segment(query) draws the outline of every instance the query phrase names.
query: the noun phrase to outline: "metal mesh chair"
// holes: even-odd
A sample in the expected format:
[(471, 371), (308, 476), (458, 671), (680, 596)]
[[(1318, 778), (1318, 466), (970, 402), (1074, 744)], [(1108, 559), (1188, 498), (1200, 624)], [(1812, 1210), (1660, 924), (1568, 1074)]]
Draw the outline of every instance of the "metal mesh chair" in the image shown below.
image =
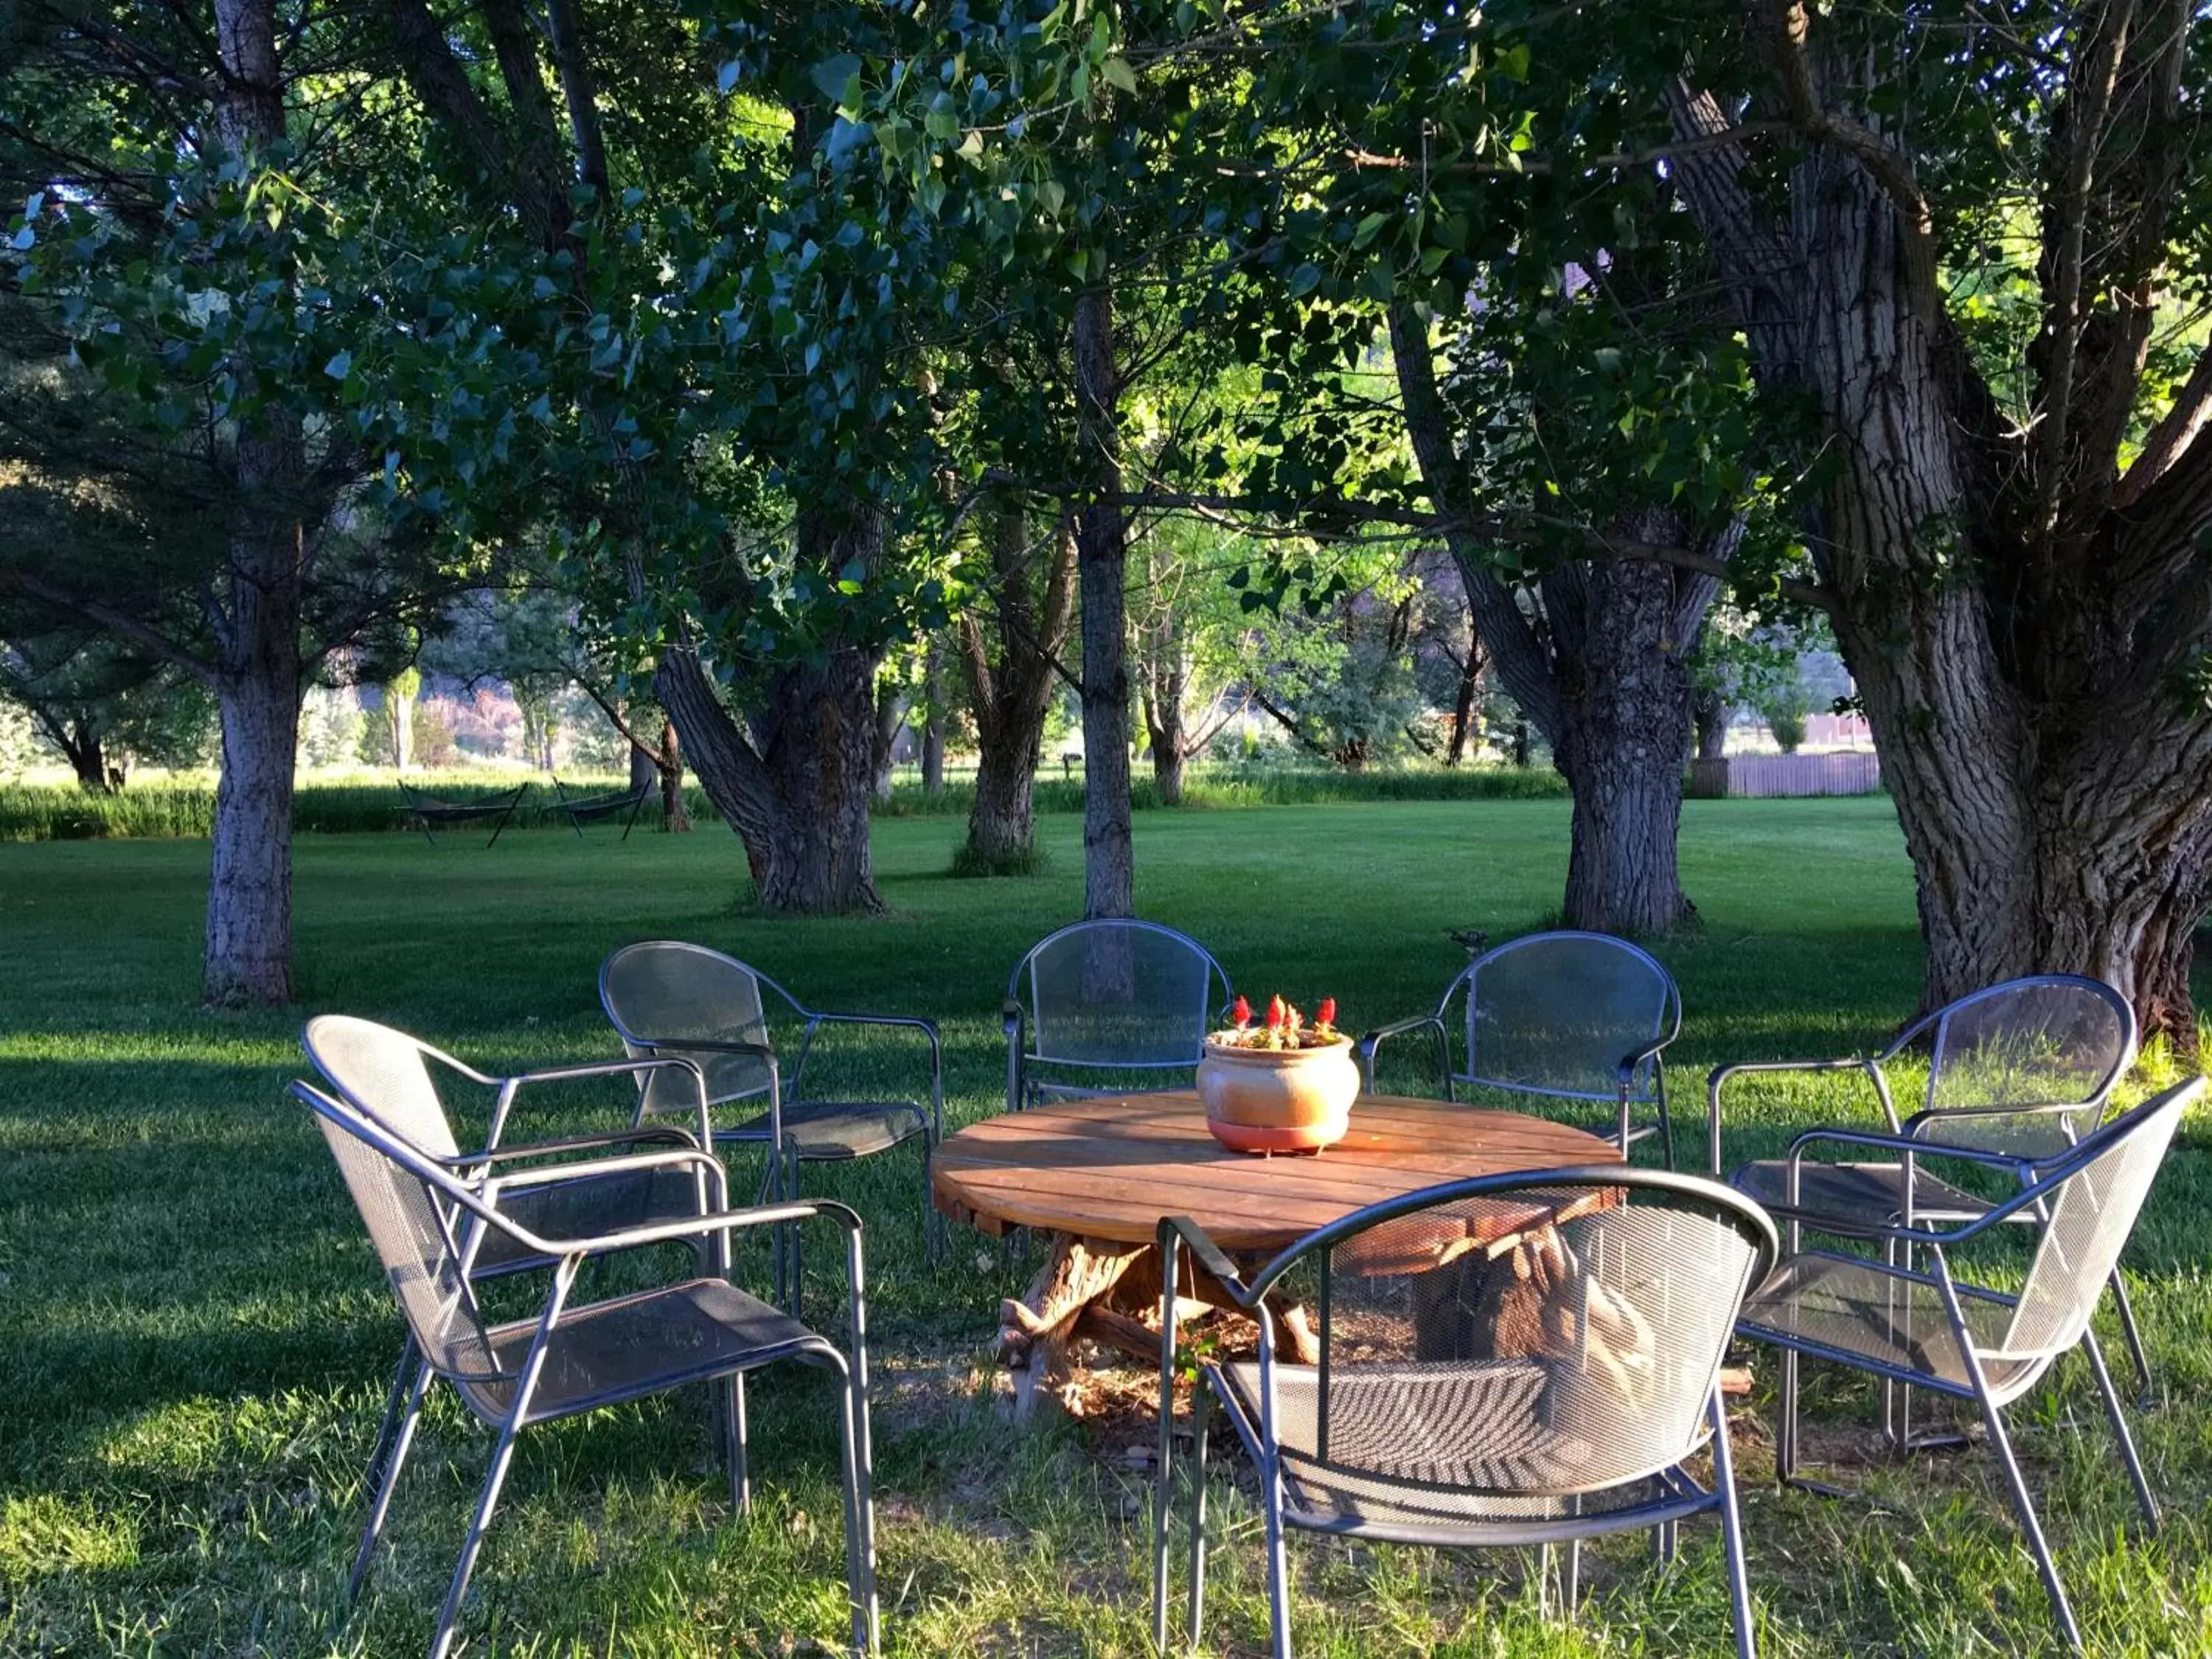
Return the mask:
[[(927, 1192), (929, 1150), (942, 1135), (943, 1048), (933, 1021), (910, 1016), (811, 1009), (767, 975), (721, 952), (687, 942), (647, 941), (621, 947), (605, 961), (599, 975), (600, 1000), (628, 1054), (634, 1057), (678, 1057), (694, 1063), (704, 1077), (709, 1106), (757, 1100), (765, 1109), (739, 1122), (712, 1128), (716, 1143), (763, 1143), (769, 1152), (761, 1190), (797, 1196), (799, 1164), (853, 1160), (921, 1139), (926, 1234), (933, 1261), (939, 1231)], [(805, 1065), (823, 1026), (878, 1026), (917, 1032), (927, 1043), (930, 1070), (929, 1102), (811, 1100), (805, 1094)], [(641, 1077), (637, 1121), (690, 1109), (683, 1080), (673, 1073)], [(772, 994), (803, 1026), (789, 1079), (784, 1079), (772, 1042), (764, 992)]]
[[(1741, 1301), (1778, 1255), (1773, 1225), (1754, 1205), (1717, 1182), (1627, 1166), (1595, 1166), (1457, 1181), (1364, 1209), (1307, 1237), (1246, 1279), (1188, 1218), (1164, 1221), (1159, 1471), (1155, 1519), (1155, 1640), (1166, 1648), (1176, 1283), (1185, 1252), (1260, 1324), (1257, 1362), (1203, 1364), (1194, 1396), (1187, 1638), (1194, 1645), (1202, 1630), (1206, 1419), (1217, 1399), (1258, 1468), (1268, 1557), (1273, 1653), (1290, 1652), (1285, 1527), (1412, 1544), (1566, 1547), (1565, 1602), (1573, 1607), (1581, 1539), (1625, 1530), (1650, 1530), (1662, 1557), (1671, 1556), (1680, 1521), (1711, 1510), (1722, 1517), (1739, 1655), (1751, 1655), (1753, 1637), (1718, 1371)], [(1311, 1301), (1318, 1327), (1319, 1364), (1280, 1364), (1274, 1327), (1291, 1304)], [(1709, 1444), (1714, 1462), (1710, 1488), (1692, 1479), (1684, 1463)]]
[[(2118, 990), (2098, 980), (2074, 975), (2043, 975), (2007, 981), (1941, 1007), (1911, 1023), (1879, 1054), (1869, 1058), (1738, 1063), (1717, 1068), (1709, 1079), (1709, 1152), (1713, 1173), (1721, 1171), (1721, 1093), (1729, 1079), (1746, 1074), (1858, 1073), (1869, 1080), (1889, 1132), (1917, 1142), (1974, 1148), (2014, 1157), (2023, 1176), (2029, 1162), (2075, 1145), (2102, 1117), (2113, 1086), (2135, 1062), (2138, 1032), (2132, 1008)], [(1840, 1237), (1870, 1237), (1890, 1226), (1966, 1221), (1984, 1213), (1989, 1202), (1917, 1158), (1818, 1163), (1802, 1167), (1796, 1197), (1787, 1192), (1788, 1160), (1769, 1159), (1743, 1163), (1728, 1178), (1775, 1214)], [(2154, 1381), (2124, 1285), (2115, 1275), (2112, 1288), (2143, 1401), (2149, 1400)], [(1915, 1115), (1900, 1122), (1897, 1072), (1924, 1065), (1926, 1074)], [(1899, 1418), (1891, 1431), (1899, 1442), (1910, 1440), (1909, 1423)]]
[[(1395, 1036), (1427, 1030), (1434, 1037), (1439, 1091), (1454, 1100), (1462, 1086), (1615, 1105), (1619, 1119), (1607, 1128), (1623, 1151), (1657, 1129), (1671, 1168), (1674, 1153), (1662, 1053), (1680, 1030), (1680, 993), (1665, 967), (1641, 948), (1612, 935), (1581, 931), (1554, 931), (1523, 936), (1481, 953), (1454, 978), (1433, 1013), (1388, 1025), (1364, 1035), (1358, 1044), (1368, 1091), (1374, 1091), (1376, 1060), (1382, 1042)], [(1464, 1067), (1455, 1068), (1451, 1032), (1455, 1023), (1462, 1028)], [(1634, 1123), (1633, 1107), (1655, 1106), (1656, 1125)], [(1461, 1019), (1452, 1019), (1454, 1000), (1463, 1002)]]
[(1233, 994), (1226, 973), (1201, 944), (1173, 928), (1135, 920), (1111, 919), (1079, 922), (1060, 929), (1035, 944), (1014, 967), (1002, 1012), (1007, 1048), (1007, 1109), (1014, 1112), (1050, 1098), (1127, 1091), (1117, 1074), (1176, 1074), (1150, 1086), (1170, 1088), (1195, 1071), (1206, 1034), (1220, 1022)]
[[(1798, 1358), (1801, 1354), (1842, 1364), (1896, 1383), (1927, 1389), (1978, 1405), (2061, 1630), (2077, 1650), (2082, 1641), (2004, 1427), (2002, 1409), (2025, 1393), (2063, 1352), (2079, 1344), (2086, 1352), (2145, 1520), (2155, 1530), (2159, 1516), (2103, 1358), (2088, 1332), (2092, 1313), (2142, 1208), (2184, 1111), (2205, 1089), (2201, 1077), (2177, 1085), (2057, 1154), (2033, 1164), (2019, 1193), (1954, 1227), (1898, 1226), (1883, 1230), (1886, 1238), (1923, 1248), (1930, 1269), (1921, 1273), (1869, 1259), (1814, 1251), (1791, 1254), (1744, 1306), (1739, 1333), (1784, 1349), (1778, 1475), (1798, 1482)], [(2015, 1218), (2033, 1222), (2041, 1231), (2023, 1285), (2014, 1295), (1956, 1279), (1949, 1255)], [(2014, 1172), (2012, 1156), (1964, 1147), (1937, 1147), (1896, 1135), (1817, 1129), (1799, 1138), (1786, 1164), (1787, 1195), (1796, 1196), (1814, 1146), (1887, 1151), (1906, 1160), (1939, 1158)]]
[[(840, 1380), (844, 1502), (854, 1647), (868, 1654), (878, 1647), (860, 1218), (842, 1206), (821, 1202), (730, 1211), (720, 1164), (699, 1148), (672, 1148), (573, 1166), (581, 1181), (636, 1169), (680, 1171), (702, 1196), (694, 1213), (589, 1237), (547, 1237), (517, 1224), (505, 1208), (508, 1177), (465, 1182), (367, 1115), (303, 1083), (294, 1083), (291, 1092), (313, 1110), (364, 1221), (420, 1358), (389, 1459), (384, 1462), (349, 1587), (356, 1595), (374, 1555), (433, 1380), (447, 1379), (471, 1413), (498, 1432), (489, 1468), (428, 1650), (432, 1659), (444, 1659), (520, 1429), (699, 1382), (717, 1382), (783, 1359), (796, 1359), (830, 1370)], [(704, 1274), (605, 1302), (571, 1306), (569, 1296), (583, 1264), (598, 1256), (658, 1243), (711, 1240), (716, 1260), (726, 1262), (730, 1232), (740, 1228), (794, 1223), (820, 1214), (839, 1222), (848, 1232), (849, 1352), (716, 1275)], [(488, 1325), (479, 1307), (469, 1265), (491, 1233), (510, 1234), (514, 1252), (554, 1263), (551, 1286), (535, 1318)], [(717, 1389), (716, 1421), (728, 1462), (733, 1504), (746, 1503), (743, 1395), (727, 1384)], [(516, 1179), (525, 1183), (560, 1178), (543, 1170)]]

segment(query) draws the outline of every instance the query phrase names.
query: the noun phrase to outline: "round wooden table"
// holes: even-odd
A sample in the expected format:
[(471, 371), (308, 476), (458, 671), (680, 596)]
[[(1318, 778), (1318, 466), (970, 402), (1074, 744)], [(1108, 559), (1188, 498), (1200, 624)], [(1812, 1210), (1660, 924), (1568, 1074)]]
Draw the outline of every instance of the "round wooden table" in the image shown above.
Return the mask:
[[(1440, 1101), (1364, 1095), (1353, 1109), (1346, 1138), (1317, 1155), (1262, 1157), (1231, 1152), (1211, 1137), (1195, 1091), (1083, 1100), (994, 1117), (957, 1133), (935, 1149), (931, 1176), (933, 1203), (945, 1215), (994, 1235), (1020, 1225), (1051, 1234), (1054, 1248), (1025, 1297), (1003, 1304), (1000, 1352), (1016, 1378), (1016, 1414), (1027, 1415), (1045, 1383), (1065, 1370), (1067, 1345), (1081, 1335), (1157, 1360), (1159, 1336), (1142, 1318), (1160, 1297), (1156, 1235), (1162, 1217), (1187, 1214), (1232, 1255), (1264, 1256), (1363, 1206), (1434, 1184), (1485, 1175), (1621, 1161), (1614, 1144), (1579, 1129), (1527, 1115)], [(1302, 1313), (1293, 1309), (1280, 1320), (1289, 1358), (1314, 1364), (1315, 1343)], [(1194, 1305), (1221, 1306), (1202, 1274), (1192, 1291)]]

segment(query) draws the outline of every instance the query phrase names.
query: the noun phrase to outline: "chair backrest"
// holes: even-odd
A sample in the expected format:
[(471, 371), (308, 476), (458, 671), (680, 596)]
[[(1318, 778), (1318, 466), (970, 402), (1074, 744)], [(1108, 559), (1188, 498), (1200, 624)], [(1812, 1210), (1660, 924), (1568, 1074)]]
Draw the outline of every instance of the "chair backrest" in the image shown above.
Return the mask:
[(2092, 1134), (2043, 1179), (2057, 1186), (2046, 1202), (2048, 1217), (2002, 1346), (1990, 1352), (2009, 1359), (2049, 1361), (2078, 1342), (2137, 1219), (2185, 1109), (2204, 1091), (2205, 1079), (2199, 1076), (2172, 1086)]
[(326, 1015), (312, 1018), (303, 1030), (302, 1044), (313, 1065), (343, 1100), (414, 1146), (434, 1157), (452, 1157), (459, 1151), (426, 1060), (427, 1055), (452, 1065), (439, 1051), (393, 1028), (352, 1016)]
[(1204, 1040), (1233, 994), (1224, 970), (1200, 943), (1171, 927), (1133, 920), (1098, 920), (1064, 927), (1033, 945), (1017, 965), (1009, 982), (1008, 997), (1023, 1004), (1029, 1029), (1028, 1059), (1050, 1065), (1133, 1069), (1194, 1066), (1202, 1055)]
[[(1443, 1001), (1464, 987), (1467, 1069), (1455, 1080), (1478, 1086), (1575, 1098), (1613, 1099), (1618, 1092), (1618, 1066), (1625, 1056), (1656, 1038), (1672, 1036), (1680, 1022), (1680, 994), (1666, 969), (1649, 953), (1622, 939), (1593, 932), (1562, 930), (1529, 934), (1492, 948), (1468, 965)], [(1631, 1081), (1633, 1097), (1649, 1097), (1654, 1065), (1645, 1061)]]
[[(1317, 1308), (1322, 1362), (1313, 1372), (1278, 1367), (1279, 1440), (1328, 1466), (1328, 1485), (1410, 1484), (1509, 1495), (1559, 1495), (1612, 1486), (1674, 1467), (1709, 1437), (1708, 1407), (1741, 1300), (1778, 1255), (1774, 1224), (1754, 1202), (1714, 1182), (1628, 1166), (1593, 1166), (1459, 1181), (1370, 1207), (1309, 1237), (1261, 1271), (1261, 1285), (1281, 1279)], [(1302, 1404), (1313, 1420), (1291, 1421)]]
[(323, 1134), (354, 1200), (404, 1316), (422, 1354), (437, 1370), (451, 1377), (476, 1382), (493, 1381), (502, 1376), (461, 1261), (465, 1232), (457, 1235), (456, 1224), (471, 1225), (473, 1208), (459, 1184), (422, 1158), (405, 1139), (307, 1084), (295, 1082), (291, 1091), (315, 1112)]
[[(1924, 1107), (1937, 1111), (2012, 1106), (2033, 1107), (2084, 1106), (2088, 1113), (2051, 1124), (2071, 1139), (2092, 1126), (2112, 1086), (2134, 1062), (2138, 1033), (2132, 1007), (2116, 988), (2100, 981), (2069, 974), (2014, 978), (1938, 1008), (1901, 1039), (1899, 1047), (1925, 1043), (1930, 1063)], [(1987, 1126), (1994, 1134), (2007, 1127), (1994, 1121)]]
[[(763, 995), (763, 975), (732, 957), (696, 944), (663, 940), (636, 943), (617, 949), (603, 963), (599, 976), (599, 1000), (630, 1058), (673, 1055), (693, 1059), (706, 1076), (709, 1103), (719, 1103), (763, 1093), (771, 1083), (768, 1066), (757, 1057), (684, 1048), (684, 1038), (769, 1045)], [(642, 1111), (695, 1113), (697, 1097), (688, 1076), (673, 1068), (648, 1073), (643, 1086)]]

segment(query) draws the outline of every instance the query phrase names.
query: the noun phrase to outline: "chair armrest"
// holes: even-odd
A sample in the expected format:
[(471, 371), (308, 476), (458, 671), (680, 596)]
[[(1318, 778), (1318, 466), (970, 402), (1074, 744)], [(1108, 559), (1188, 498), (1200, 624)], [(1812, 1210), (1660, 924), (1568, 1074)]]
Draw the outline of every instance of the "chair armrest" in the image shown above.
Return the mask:
[(928, 1042), (931, 1073), (932, 1136), (942, 1139), (943, 1058), (941, 1036), (936, 1022), (925, 1017), (857, 1012), (810, 1011), (807, 1017), (810, 1026), (818, 1024), (836, 1024), (917, 1030)]
[(1370, 1030), (1358, 1039), (1357, 1047), (1362, 1066), (1364, 1088), (1369, 1092), (1373, 1092), (1376, 1054), (1383, 1040), (1425, 1029), (1435, 1031), (1440, 1050), (1440, 1074), (1449, 1071), (1449, 1061), (1441, 1052), (1448, 1039), (1441, 1017), (1432, 1013), (1410, 1018)]
[(857, 1238), (862, 1226), (859, 1215), (846, 1206), (825, 1199), (712, 1211), (695, 1217), (672, 1218), (581, 1240), (524, 1240), (544, 1247), (546, 1254), (562, 1257), (586, 1257), (623, 1251), (647, 1244), (680, 1240), (708, 1233), (778, 1224), (823, 1216), (837, 1222)]
[(488, 1146), (481, 1149), (434, 1160), (459, 1172), (519, 1159), (553, 1156), (615, 1146), (659, 1143), (680, 1149), (698, 1149), (699, 1143), (690, 1131), (670, 1123), (651, 1128), (627, 1130), (597, 1135), (575, 1136), (506, 1147)]
[(1730, 1078), (1747, 1073), (1799, 1073), (1814, 1074), (1871, 1070), (1877, 1063), (1862, 1057), (1735, 1062), (1715, 1067), (1708, 1078), (1708, 1126), (1710, 1174), (1717, 1180), (1724, 1178), (1721, 1146), (1721, 1090)]
[(726, 1172), (717, 1158), (694, 1146), (655, 1152), (636, 1153), (524, 1170), (490, 1177), (481, 1183), (480, 1190), (495, 1209), (502, 1194), (515, 1187), (543, 1188), (547, 1186), (665, 1169), (695, 1169), (708, 1173), (710, 1188), (719, 1194), (726, 1187)]
[(1197, 1263), (1212, 1275), (1242, 1307), (1255, 1307), (1260, 1298), (1246, 1286), (1237, 1268), (1198, 1224), (1188, 1216), (1163, 1217), (1158, 1230), (1158, 1245), (1164, 1255), (1179, 1242), (1188, 1249)]
[(695, 1061), (679, 1055), (654, 1055), (553, 1068), (500, 1079), (498, 1095), (487, 1140), (487, 1149), (498, 1147), (516, 1097), (523, 1088), (543, 1084), (576, 1081), (611, 1076), (639, 1075), (656, 1070), (680, 1068), (691, 1073), (699, 1116), (699, 1144), (712, 1146), (712, 1125), (703, 1073)]
[(1654, 1038), (1623, 1056), (1617, 1065), (1617, 1076), (1624, 1091), (1632, 1085), (1634, 1072), (1644, 1063), (1659, 1056), (1674, 1040), (1676, 1033), (1668, 1033)]

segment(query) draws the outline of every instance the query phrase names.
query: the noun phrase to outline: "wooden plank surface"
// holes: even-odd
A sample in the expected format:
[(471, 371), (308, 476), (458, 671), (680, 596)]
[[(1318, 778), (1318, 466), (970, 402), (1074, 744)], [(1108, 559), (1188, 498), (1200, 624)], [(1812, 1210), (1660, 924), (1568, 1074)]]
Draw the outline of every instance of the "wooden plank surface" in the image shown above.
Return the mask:
[(958, 1132), (937, 1148), (932, 1168), (933, 1200), (945, 1213), (994, 1231), (1012, 1224), (1127, 1243), (1152, 1243), (1162, 1216), (1188, 1214), (1226, 1249), (1272, 1250), (1364, 1206), (1446, 1181), (1520, 1170), (1621, 1161), (1613, 1144), (1589, 1133), (1536, 1117), (1441, 1101), (1364, 1096), (1353, 1109), (1346, 1139), (1315, 1156), (1262, 1158), (1231, 1152), (1211, 1137), (1194, 1091), (1080, 1101), (997, 1116)]

